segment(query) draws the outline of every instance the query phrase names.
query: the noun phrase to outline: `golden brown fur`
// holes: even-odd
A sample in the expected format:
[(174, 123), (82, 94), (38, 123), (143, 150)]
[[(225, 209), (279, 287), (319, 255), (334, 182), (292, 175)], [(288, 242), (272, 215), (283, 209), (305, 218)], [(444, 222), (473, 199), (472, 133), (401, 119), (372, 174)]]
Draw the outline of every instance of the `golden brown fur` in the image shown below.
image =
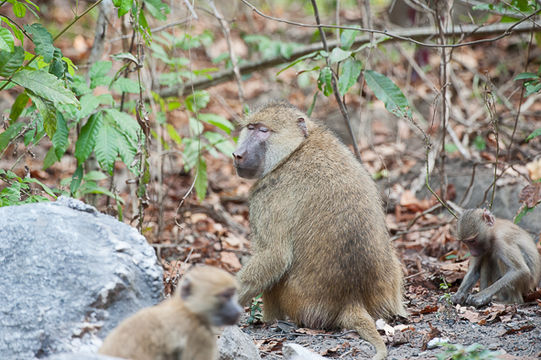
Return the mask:
[[(215, 314), (223, 304), (223, 293), (229, 294), (238, 287), (234, 277), (222, 270), (216, 268), (204, 266), (198, 266), (189, 271), (183, 278), (182, 285), (178, 286), (173, 296), (158, 305), (143, 309), (124, 321), (108, 335), (99, 351), (102, 354), (137, 360), (210, 360), (216, 358), (216, 338), (213, 327), (224, 325), (223, 321), (216, 320)], [(240, 315), (240, 306), (238, 310)]]
[[(517, 225), (508, 220), (494, 218), (488, 210), (478, 209), (471, 209), (465, 211), (458, 221), (458, 238), (468, 246), (472, 255), (468, 271), (457, 293), (452, 298), (452, 302), (457, 303), (478, 306), (485, 305), (493, 299), (505, 303), (523, 303), (523, 297), (527, 292), (535, 289), (541, 278), (541, 257), (531, 236)], [(480, 283), (480, 293), (473, 295), (468, 295), (469, 290), (474, 286), (478, 279)]]
[[(402, 302), (402, 270), (388, 235), (378, 190), (370, 175), (351, 153), (329, 130), (310, 121), (302, 112), (287, 104), (277, 103), (267, 106), (246, 120), (246, 124), (263, 123), (272, 130), (267, 149), (272, 155), (265, 158), (264, 176), (257, 181), (251, 190), (250, 203), (250, 223), (252, 231), (253, 257), (238, 275), (241, 283), (240, 301), (245, 304), (254, 296), (263, 292), (264, 317), (266, 321), (288, 317), (301, 325), (314, 328), (347, 328), (356, 330), (376, 347), (378, 359), (386, 356), (386, 348), (374, 325), (374, 319), (406, 314)], [(303, 119), (308, 133), (306, 137), (299, 125), (299, 118)]]

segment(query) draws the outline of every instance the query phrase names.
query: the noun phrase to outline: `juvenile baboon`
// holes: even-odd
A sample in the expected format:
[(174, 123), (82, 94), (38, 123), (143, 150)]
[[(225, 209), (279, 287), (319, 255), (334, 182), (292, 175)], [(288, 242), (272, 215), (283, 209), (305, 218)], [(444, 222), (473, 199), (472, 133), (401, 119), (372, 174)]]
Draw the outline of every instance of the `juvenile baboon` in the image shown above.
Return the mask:
[[(533, 240), (529, 234), (511, 221), (495, 218), (490, 211), (483, 209), (469, 209), (464, 212), (457, 222), (458, 239), (468, 246), (471, 254), (469, 269), (458, 290), (451, 298), (453, 303), (480, 306), (488, 304), (494, 296), (496, 301), (507, 303), (522, 303), (524, 295), (530, 290), (534, 290), (541, 278), (541, 258)], [(473, 295), (468, 293), (478, 280), (480, 280), (480, 292)]]
[(249, 211), (252, 234), (253, 256), (238, 274), (241, 286), (239, 294), (240, 304), (248, 304), (252, 297), (263, 292), (264, 321), (288, 317), (300, 325), (315, 328), (338, 328), (355, 329), (361, 337), (373, 344), (376, 349), (376, 359), (384, 358), (387, 352), (385, 344), (376, 329), (374, 319), (406, 314), (402, 301), (402, 270), (389, 238), (378, 191), (369, 174), (346, 147), (327, 129), (309, 120), (305, 114), (288, 103), (273, 103), (264, 107), (244, 121), (238, 148), (234, 153), (234, 163), (239, 176), (259, 179), (251, 190)]
[(125, 320), (108, 335), (99, 351), (102, 354), (137, 360), (210, 360), (216, 359), (216, 338), (212, 326), (232, 325), (237, 322), (242, 311), (236, 300), (237, 283), (234, 277), (220, 269), (207, 266), (196, 266), (185, 274), (181, 283), (177, 288), (173, 296), (158, 305), (144, 309)]

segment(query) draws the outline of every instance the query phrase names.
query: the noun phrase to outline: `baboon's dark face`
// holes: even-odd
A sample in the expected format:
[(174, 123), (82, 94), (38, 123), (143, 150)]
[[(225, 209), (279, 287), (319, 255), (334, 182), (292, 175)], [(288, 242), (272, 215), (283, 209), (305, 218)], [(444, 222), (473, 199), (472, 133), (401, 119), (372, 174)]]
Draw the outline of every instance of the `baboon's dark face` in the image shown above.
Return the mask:
[(250, 179), (258, 178), (263, 174), (266, 150), (266, 141), (270, 136), (271, 130), (263, 124), (259, 123), (254, 124), (248, 124), (241, 132), (238, 143), (238, 147), (233, 154), (234, 160), (234, 165), (239, 176)]

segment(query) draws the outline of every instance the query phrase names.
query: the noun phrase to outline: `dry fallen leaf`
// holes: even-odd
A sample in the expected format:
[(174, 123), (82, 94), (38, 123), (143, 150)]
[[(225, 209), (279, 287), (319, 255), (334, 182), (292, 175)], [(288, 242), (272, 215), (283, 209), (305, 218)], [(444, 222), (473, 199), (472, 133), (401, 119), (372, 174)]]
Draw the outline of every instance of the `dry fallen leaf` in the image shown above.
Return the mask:
[(241, 266), (240, 262), (238, 258), (235, 254), (231, 252), (223, 251), (220, 255), (221, 262), (228, 268), (228, 270), (236, 272), (236, 271), (240, 270)]
[(519, 202), (526, 204), (527, 207), (532, 208), (536, 206), (541, 200), (541, 183), (536, 183), (525, 186), (522, 190), (519, 195)]
[(527, 170), (528, 168), (529, 174), (529, 175), (532, 181), (536, 181), (541, 179), (541, 158), (539, 158), (527, 164), (526, 165)]

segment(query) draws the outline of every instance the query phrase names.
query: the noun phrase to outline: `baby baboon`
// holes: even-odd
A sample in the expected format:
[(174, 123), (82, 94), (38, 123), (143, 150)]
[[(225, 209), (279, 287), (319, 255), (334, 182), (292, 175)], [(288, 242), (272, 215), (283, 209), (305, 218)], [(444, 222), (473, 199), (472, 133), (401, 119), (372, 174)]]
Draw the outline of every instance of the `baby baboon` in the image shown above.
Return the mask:
[(374, 319), (406, 314), (402, 301), (402, 270), (389, 238), (378, 191), (371, 177), (347, 147), (340, 142), (329, 130), (312, 122), (299, 110), (287, 103), (271, 103), (245, 120), (239, 139), (239, 147), (234, 153), (234, 163), (240, 177), (259, 179), (252, 188), (250, 198), (250, 223), (252, 232), (253, 256), (238, 274), (241, 285), (239, 296), (241, 304), (248, 304), (252, 297), (263, 292), (264, 320), (283, 319), (287, 316), (300, 325), (315, 328), (340, 328), (353, 329), (376, 347), (376, 359), (384, 358), (387, 352), (385, 344), (376, 329)]
[(137, 360), (166, 360), (170, 359), (207, 360), (216, 359), (216, 338), (212, 326), (232, 325), (237, 322), (242, 311), (236, 300), (237, 283), (234, 277), (220, 269), (207, 266), (196, 266), (185, 274), (174, 295), (160, 304), (140, 311), (125, 320), (108, 335), (99, 351), (102, 354)]
[[(490, 211), (483, 209), (470, 209), (465, 211), (459, 219), (457, 224), (459, 240), (468, 246), (471, 254), (469, 269), (458, 290), (451, 298), (453, 303), (472, 305), (477, 307), (488, 304), (494, 296), (496, 301), (507, 303), (522, 303), (524, 295), (530, 290), (534, 290), (541, 278), (541, 258), (533, 240), (529, 234), (511, 221), (495, 218)], [(480, 281), (480, 292), (474, 295), (467, 294), (479, 279)]]

